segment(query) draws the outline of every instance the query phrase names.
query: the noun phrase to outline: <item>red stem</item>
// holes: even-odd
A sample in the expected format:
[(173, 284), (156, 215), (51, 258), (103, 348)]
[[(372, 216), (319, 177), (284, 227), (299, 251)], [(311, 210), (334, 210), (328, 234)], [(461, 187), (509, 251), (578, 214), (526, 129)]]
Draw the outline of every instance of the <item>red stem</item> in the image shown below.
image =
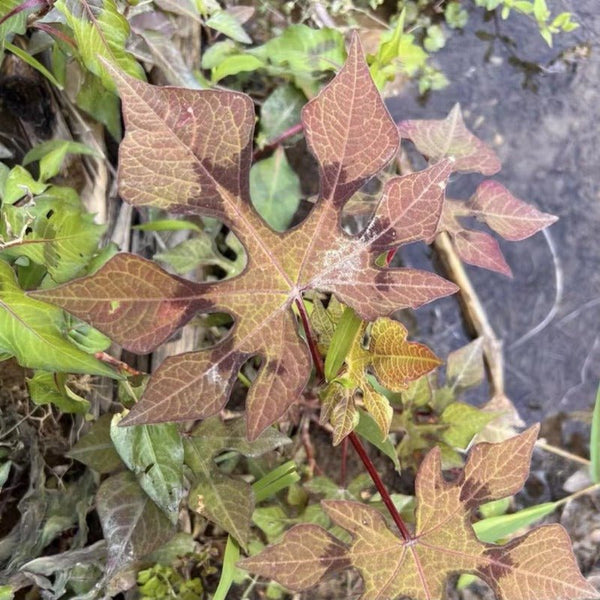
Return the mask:
[(265, 154), (274, 149), (284, 141), (289, 138), (297, 134), (302, 132), (303, 128), (302, 122), (297, 124), (289, 128), (265, 144), (264, 148), (256, 149), (253, 154), (253, 162), (260, 158)]
[[(359, 438), (353, 431), (348, 436), (348, 437), (359, 456), (370, 476), (386, 507), (403, 538), (407, 541), (413, 539), (408, 529), (396, 508), (392, 500), (371, 459), (368, 455)], [(320, 353), (318, 351), (310, 325), (306, 310), (301, 299), (296, 299), (296, 305), (298, 309), (316, 370), (318, 378), (322, 381), (325, 379), (323, 363)], [(342, 474), (345, 479), (345, 468)]]
[(413, 539), (411, 534), (396, 508), (390, 496), (373, 463), (357, 435), (352, 431), (348, 436), (374, 483), (384, 503), (402, 536), (407, 541)]
[(324, 381), (325, 379), (323, 360), (318, 350), (317, 345), (311, 330), (308, 315), (301, 299), (296, 299), (295, 303), (298, 309), (309, 347), (319, 381)]

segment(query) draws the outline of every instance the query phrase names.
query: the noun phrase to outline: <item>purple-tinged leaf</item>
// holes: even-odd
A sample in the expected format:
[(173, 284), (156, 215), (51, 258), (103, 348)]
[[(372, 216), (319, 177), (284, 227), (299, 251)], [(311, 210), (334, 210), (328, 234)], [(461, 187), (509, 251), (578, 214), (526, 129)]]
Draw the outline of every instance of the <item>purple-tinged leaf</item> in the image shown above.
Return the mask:
[(489, 235), (479, 231), (465, 230), (461, 230), (453, 236), (454, 243), (458, 254), (463, 261), (469, 264), (495, 271), (510, 277), (512, 276), (512, 272), (505, 260), (497, 241)]
[(442, 209), (445, 183), (453, 167), (446, 159), (424, 171), (390, 180), (370, 223), (360, 235), (351, 237), (340, 226), (341, 211), (352, 193), (384, 167), (398, 151), (399, 135), (372, 81), (355, 34), (346, 64), (333, 81), (302, 110), (306, 140), (318, 160), (321, 177), (321, 195), (314, 210), (300, 226), (280, 234), (270, 229), (252, 208), (248, 186), (254, 111), (250, 98), (236, 92), (158, 88), (128, 77), (106, 64), (117, 84), (123, 101), (127, 133), (120, 149), (119, 179), (121, 196), (136, 206), (150, 205), (175, 212), (204, 214), (219, 218), (231, 228), (247, 252), (247, 266), (239, 276), (213, 283), (193, 283), (168, 274), (152, 263), (131, 255), (118, 255), (93, 276), (38, 294), (90, 322), (123, 346), (137, 352), (149, 352), (198, 312), (228, 312), (235, 324), (226, 338), (212, 348), (168, 358), (153, 376), (142, 399), (121, 423), (134, 424), (204, 418), (218, 412), (226, 403), (240, 367), (249, 357), (260, 356), (261, 368), (247, 395), (247, 433), (253, 440), (299, 397), (310, 375), (311, 359), (291, 306), (302, 301), (303, 292), (315, 289), (332, 293), (364, 319), (371, 320), (401, 308), (417, 306), (456, 291), (456, 287), (434, 274), (410, 269), (379, 268), (375, 262), (383, 250), (433, 235)]
[(361, 600), (385, 600), (405, 597), (415, 600), (438, 600), (444, 597), (448, 577), (463, 572), (475, 574), (488, 583), (499, 600), (582, 600), (600, 597), (590, 584), (581, 576), (566, 533), (560, 525), (542, 527), (503, 546), (479, 542), (471, 524), (472, 512), (482, 503), (515, 493), (525, 482), (538, 429), (534, 427), (520, 435), (500, 444), (475, 446), (469, 457), (464, 472), (454, 483), (446, 482), (441, 471), (441, 454), (439, 448), (431, 450), (420, 467), (416, 482), (417, 503), (415, 533), (408, 539), (402, 539), (389, 528), (383, 516), (373, 508), (357, 502), (345, 501), (326, 501), (322, 504), (332, 521), (349, 532), (353, 540), (347, 546), (316, 525), (298, 525), (286, 533), (280, 543), (269, 547), (261, 553), (240, 562), (242, 568), (277, 581), (293, 590), (301, 591), (313, 586), (334, 571), (353, 567), (359, 572), (364, 582)]
[(473, 214), (483, 221), (492, 229), (504, 238), (511, 241), (519, 241), (527, 238), (557, 221), (557, 217), (540, 211), (512, 195), (506, 188), (496, 181), (484, 181), (477, 189), (469, 204)]
[(493, 150), (469, 131), (466, 127), (461, 112), (460, 105), (456, 104), (445, 119), (437, 120), (410, 120), (400, 122), (398, 126), (401, 136), (410, 139), (421, 153), (431, 161), (436, 162), (446, 157), (451, 157), (455, 158), (454, 170), (464, 172), (477, 172), (487, 175), (492, 175), (500, 171), (501, 163)]

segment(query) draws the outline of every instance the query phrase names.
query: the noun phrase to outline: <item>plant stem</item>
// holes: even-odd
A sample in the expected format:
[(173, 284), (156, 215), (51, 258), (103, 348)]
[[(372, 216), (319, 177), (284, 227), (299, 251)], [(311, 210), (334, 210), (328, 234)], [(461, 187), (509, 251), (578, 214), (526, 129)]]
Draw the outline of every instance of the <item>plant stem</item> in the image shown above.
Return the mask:
[(375, 485), (377, 490), (381, 496), (383, 502), (386, 507), (404, 540), (408, 541), (413, 539), (411, 534), (396, 508), (390, 496), (373, 463), (357, 435), (353, 431), (347, 436), (357, 452)]
[(295, 303), (299, 312), (311, 354), (319, 381), (324, 381), (325, 379), (323, 360), (319, 352), (311, 329), (308, 315), (301, 299), (296, 299)]
[[(403, 538), (408, 541), (413, 538), (395, 506), (386, 487), (357, 435), (352, 432), (347, 436), (361, 459), (394, 522)], [(298, 309), (315, 367), (317, 374), (321, 381), (325, 379), (323, 362), (315, 342), (306, 310), (301, 299), (296, 299), (295, 303)]]
[(289, 138), (303, 131), (303, 127), (302, 123), (297, 123), (280, 134), (268, 142), (262, 148), (254, 150), (253, 157), (254, 162), (268, 152), (274, 149), (284, 141)]

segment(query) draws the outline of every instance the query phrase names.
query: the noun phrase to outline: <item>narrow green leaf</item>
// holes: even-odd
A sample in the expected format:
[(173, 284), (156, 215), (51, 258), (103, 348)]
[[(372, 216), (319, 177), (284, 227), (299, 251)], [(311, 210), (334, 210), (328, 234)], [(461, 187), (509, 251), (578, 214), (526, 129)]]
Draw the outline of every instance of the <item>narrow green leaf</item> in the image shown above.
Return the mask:
[(600, 387), (599, 385), (597, 392), (592, 421), (592, 425), (590, 439), (590, 457), (591, 463), (590, 468), (591, 478), (594, 483), (600, 483)]
[(510, 535), (523, 528), (532, 524), (555, 511), (558, 505), (556, 502), (549, 502), (529, 507), (514, 513), (490, 517), (477, 522), (473, 526), (478, 538), (482, 541), (490, 543), (494, 543)]
[(353, 343), (362, 322), (351, 307), (345, 307), (344, 311), (331, 340), (327, 354), (324, 367), (326, 377), (328, 381), (335, 379)]
[(300, 476), (297, 472), (295, 463), (292, 461), (288, 461), (270, 472), (254, 483), (252, 485), (256, 504), (272, 497), (280, 491), (292, 485), (300, 480)]
[(56, 87), (60, 90), (64, 88), (56, 79), (52, 73), (41, 63), (26, 51), (5, 40), (4, 43), (4, 47), (40, 73), (45, 77)]
[(226, 600), (228, 592), (232, 584), (236, 570), (236, 564), (240, 556), (240, 550), (239, 546), (233, 537), (229, 534), (224, 554), (220, 580), (216, 591), (213, 596), (213, 600)]
[(278, 231), (283, 231), (288, 228), (299, 205), (302, 193), (299, 178), (289, 164), (285, 155), (285, 151), (282, 147), (278, 147), (272, 156), (253, 165), (250, 172), (250, 187), (252, 202), (258, 212), (272, 228)]

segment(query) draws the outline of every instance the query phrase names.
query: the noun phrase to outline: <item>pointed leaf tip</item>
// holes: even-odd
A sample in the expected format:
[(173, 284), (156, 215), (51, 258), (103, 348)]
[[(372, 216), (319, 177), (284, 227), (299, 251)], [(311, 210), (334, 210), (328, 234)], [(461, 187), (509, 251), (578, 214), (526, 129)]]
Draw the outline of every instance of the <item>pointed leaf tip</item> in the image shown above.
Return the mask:
[(453, 160), (453, 170), (463, 172), (477, 172), (487, 175), (493, 175), (501, 169), (501, 163), (493, 150), (469, 131), (465, 125), (459, 103), (456, 104), (445, 119), (433, 120), (412, 120), (400, 122), (398, 126), (401, 135), (414, 143), (418, 150), (432, 161), (437, 161), (450, 156)]
[(504, 238), (511, 241), (519, 241), (527, 238), (557, 221), (558, 217), (540, 211), (512, 195), (506, 188), (496, 181), (484, 181), (478, 187), (469, 204), (472, 208), (476, 216)]

